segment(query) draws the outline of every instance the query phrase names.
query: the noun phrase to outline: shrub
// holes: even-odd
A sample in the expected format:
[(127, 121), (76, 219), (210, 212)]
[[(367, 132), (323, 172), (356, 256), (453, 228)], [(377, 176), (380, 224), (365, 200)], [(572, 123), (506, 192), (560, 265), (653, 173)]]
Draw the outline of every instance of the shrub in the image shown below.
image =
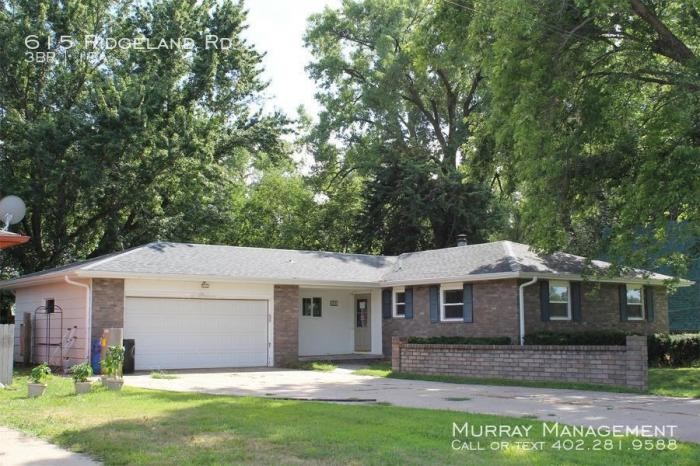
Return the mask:
[(456, 337), (441, 336), (437, 337), (408, 337), (408, 343), (415, 344), (461, 344), (484, 345), (507, 345), (511, 344), (511, 338), (506, 336), (502, 337), (464, 337), (458, 336)]
[(118, 378), (121, 378), (125, 352), (125, 348), (122, 346), (110, 346), (104, 359), (101, 364), (101, 366), (107, 376)]
[(685, 334), (654, 334), (647, 337), (648, 345), (649, 365), (655, 366), (678, 367), (690, 367), (698, 361), (700, 361), (700, 333), (687, 333)]
[[(684, 334), (656, 334), (647, 336), (648, 350), (648, 362), (650, 366), (679, 367), (690, 367), (700, 362), (700, 333), (688, 333)], [(560, 333), (550, 332), (536, 332), (525, 336), (525, 344), (530, 345), (625, 345), (627, 333), (616, 331), (589, 331), (585, 332)]]
[(93, 374), (92, 366), (88, 363), (82, 363), (75, 365), (71, 368), (72, 377), (75, 383), (82, 382), (86, 382)]
[(50, 368), (46, 362), (45, 362), (35, 367), (31, 370), (30, 376), (32, 383), (41, 384), (50, 377), (51, 373), (52, 373)]
[(573, 332), (568, 333), (564, 332), (559, 333), (543, 331), (525, 335), (525, 345), (625, 345), (628, 333), (617, 331), (595, 331)]

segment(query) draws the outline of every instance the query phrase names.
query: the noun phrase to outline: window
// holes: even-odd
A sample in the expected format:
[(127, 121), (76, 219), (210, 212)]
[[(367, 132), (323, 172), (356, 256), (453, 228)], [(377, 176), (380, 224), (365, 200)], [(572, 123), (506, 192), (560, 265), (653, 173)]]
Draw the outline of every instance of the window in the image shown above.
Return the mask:
[(395, 288), (394, 291), (393, 317), (405, 317), (405, 312), (406, 308), (405, 303), (405, 288)]
[(628, 284), (626, 286), (627, 316), (628, 320), (643, 320), (644, 316), (642, 293), (642, 285)]
[(551, 320), (570, 320), (571, 316), (570, 293), (569, 282), (563, 281), (549, 281), (549, 315)]
[(442, 293), (441, 320), (446, 321), (463, 321), (464, 317), (464, 309), (463, 298), (464, 294), (463, 287), (460, 283), (459, 286), (443, 286)]
[(311, 317), (322, 317), (322, 299), (319, 297), (314, 297), (312, 298), (302, 298), (302, 316)]

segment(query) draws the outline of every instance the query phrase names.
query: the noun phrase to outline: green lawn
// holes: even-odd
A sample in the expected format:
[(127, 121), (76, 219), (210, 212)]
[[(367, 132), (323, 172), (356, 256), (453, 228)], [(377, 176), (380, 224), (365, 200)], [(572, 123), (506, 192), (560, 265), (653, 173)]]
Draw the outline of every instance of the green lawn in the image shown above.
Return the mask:
[[(554, 437), (542, 438), (542, 423), (536, 420), (373, 405), (347, 405), (271, 400), (260, 398), (204, 395), (126, 388), (121, 392), (111, 392), (98, 387), (90, 394), (75, 397), (70, 379), (53, 377), (45, 395), (37, 399), (26, 399), (26, 377), (16, 377), (14, 390), (0, 391), (0, 424), (23, 430), (73, 450), (83, 452), (110, 465), (129, 464), (394, 464), (589, 464), (611, 465), (664, 464), (700, 464), (700, 445), (679, 443), (674, 451), (634, 451), (632, 438), (623, 439), (621, 447), (615, 446), (612, 451), (564, 451), (553, 446)], [(534, 426), (529, 441), (546, 440), (543, 451), (529, 451), (512, 445), (500, 451), (453, 451), (452, 422), (459, 423)], [(595, 439), (587, 438), (582, 448), (591, 448)], [(507, 436), (496, 439), (507, 442)]]
[[(639, 393), (631, 389), (623, 387), (579, 383), (535, 381), (522, 381), (492, 378), (483, 378), (429, 375), (405, 373), (393, 373), (390, 363), (386, 362), (371, 363), (367, 368), (356, 370), (354, 374), (402, 379), (436, 381), (441, 382), (463, 384), (516, 386), (569, 389)], [(660, 368), (649, 370), (649, 388), (648, 393), (667, 396), (691, 397), (700, 398), (700, 368)]]
[(649, 370), (649, 392), (658, 395), (688, 397), (700, 398), (700, 368), (659, 368)]

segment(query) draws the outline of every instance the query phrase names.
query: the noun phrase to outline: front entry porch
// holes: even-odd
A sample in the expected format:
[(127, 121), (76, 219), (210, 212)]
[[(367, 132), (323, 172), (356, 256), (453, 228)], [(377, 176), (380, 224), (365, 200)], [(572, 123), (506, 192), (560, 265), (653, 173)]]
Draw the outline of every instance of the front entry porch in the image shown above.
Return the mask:
[(350, 360), (379, 359), (383, 357), (382, 344), (381, 294), (379, 289), (319, 288), (303, 288), (299, 288), (300, 305), (299, 328), (299, 360)]

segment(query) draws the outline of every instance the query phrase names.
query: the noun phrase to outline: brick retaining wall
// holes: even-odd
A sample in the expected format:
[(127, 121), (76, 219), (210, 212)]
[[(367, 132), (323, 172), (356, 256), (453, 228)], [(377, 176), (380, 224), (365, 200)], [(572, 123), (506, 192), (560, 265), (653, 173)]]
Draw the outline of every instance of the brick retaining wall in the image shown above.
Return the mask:
[(647, 347), (646, 336), (628, 336), (624, 346), (495, 345), (464, 345), (408, 344), (406, 338), (396, 337), (392, 338), (392, 371), (432, 375), (441, 375), (522, 380), (572, 382), (622, 386), (642, 390), (647, 390)]

